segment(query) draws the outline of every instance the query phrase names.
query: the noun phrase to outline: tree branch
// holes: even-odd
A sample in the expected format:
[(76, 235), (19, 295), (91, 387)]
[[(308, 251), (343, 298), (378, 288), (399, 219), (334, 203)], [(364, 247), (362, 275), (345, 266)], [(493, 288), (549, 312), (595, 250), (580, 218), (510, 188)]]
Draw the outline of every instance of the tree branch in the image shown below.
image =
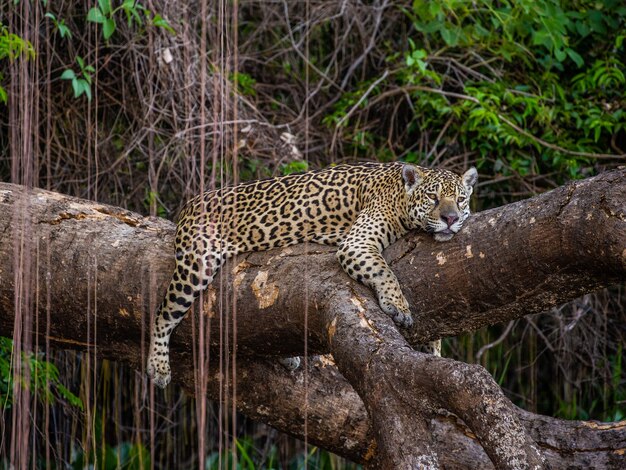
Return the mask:
[[(563, 187), (532, 199), (475, 215), (461, 234), (447, 244), (437, 244), (421, 234), (410, 234), (384, 253), (401, 281), (417, 322), (408, 336), (411, 345), (545, 310), (588, 292), (626, 279), (626, 170), (621, 169)], [(32, 327), (63, 348), (86, 349), (91, 338), (97, 337), (99, 354), (142, 369), (148, 322), (173, 269), (173, 224), (159, 219), (147, 218), (116, 208), (43, 191), (0, 183), (0, 333), (10, 335), (13, 330), (15, 286), (20, 274), (14, 271), (14, 244), (21, 239), (32, 255), (32, 282), (41, 279), (39, 299), (49, 298), (51, 303), (41, 302)], [(290, 355), (302, 352), (305, 316), (308, 322), (309, 352), (329, 352), (328, 300), (334, 291), (351, 292), (343, 301), (346, 306), (353, 296), (367, 303), (365, 318), (384, 330), (386, 342), (397, 330), (384, 327), (385, 318), (375, 316), (376, 306), (369, 290), (350, 281), (335, 261), (333, 249), (310, 244), (242, 256), (221, 270), (222, 294), (211, 288), (203, 298), (214, 332), (228, 317), (229, 308), (216, 309), (217, 300), (237, 299), (237, 404), (243, 412), (293, 434), (303, 436), (301, 411), (307, 405), (310, 441), (360, 462), (368, 460), (374, 436), (361, 401), (331, 363), (315, 361), (309, 369), (308, 405), (297, 371), (293, 376), (267, 361), (246, 359), (245, 355)], [(569, 423), (521, 413), (520, 420), (555, 468), (588, 461), (609, 463), (620, 455), (611, 451), (626, 447), (622, 424), (608, 424), (603, 430), (592, 424)], [(428, 443), (443, 465), (460, 468), (469, 461), (484, 469), (486, 455), (464, 435), (465, 429), (446, 418), (424, 421), (436, 438)], [(186, 321), (173, 336), (174, 379), (191, 390), (195, 381), (191, 347), (192, 322)], [(216, 398), (222, 383), (212, 368), (208, 369), (208, 396)], [(454, 442), (464, 442), (465, 453), (450, 452)], [(582, 437), (574, 443), (556, 438), (571, 433)], [(218, 348), (218, 334), (208, 338)], [(465, 415), (465, 421), (475, 430), (476, 425)], [(46, 312), (50, 312), (50, 323), (46, 325)], [(608, 440), (600, 445), (598, 435)]]

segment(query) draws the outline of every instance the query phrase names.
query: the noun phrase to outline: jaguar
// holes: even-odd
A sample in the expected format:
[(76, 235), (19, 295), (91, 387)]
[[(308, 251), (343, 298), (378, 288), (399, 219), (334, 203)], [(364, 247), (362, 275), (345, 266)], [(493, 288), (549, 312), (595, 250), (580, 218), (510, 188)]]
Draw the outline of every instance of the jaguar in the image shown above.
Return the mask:
[[(337, 246), (337, 258), (344, 271), (353, 279), (370, 287), (376, 294), (380, 307), (400, 328), (411, 328), (413, 321), (409, 306), (396, 277), (381, 254), (384, 249), (411, 230), (420, 229), (432, 234), (436, 241), (446, 242), (459, 232), (470, 213), (469, 201), (478, 176), (473, 166), (460, 176), (446, 169), (433, 169), (400, 162), (384, 163), (365, 162), (354, 164), (341, 164), (320, 170), (243, 183), (238, 185), (204, 192), (186, 203), (179, 217), (175, 240), (176, 266), (165, 296), (154, 317), (147, 372), (157, 386), (164, 387), (170, 382), (169, 343), (171, 333), (187, 313), (200, 292), (207, 288), (224, 262), (236, 254), (288, 246), (306, 241)], [(433, 341), (426, 348), (440, 356), (440, 341)]]

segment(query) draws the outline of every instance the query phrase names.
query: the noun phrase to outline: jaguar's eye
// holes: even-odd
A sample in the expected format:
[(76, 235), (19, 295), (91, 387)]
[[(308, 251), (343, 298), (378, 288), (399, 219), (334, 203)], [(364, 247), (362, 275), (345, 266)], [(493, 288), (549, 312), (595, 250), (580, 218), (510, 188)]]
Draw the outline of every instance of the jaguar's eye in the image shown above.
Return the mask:
[(427, 197), (432, 200), (435, 204), (438, 204), (439, 201), (436, 193), (427, 193)]
[(467, 198), (465, 197), (459, 197), (457, 200), (457, 204), (460, 205), (464, 204), (466, 202)]

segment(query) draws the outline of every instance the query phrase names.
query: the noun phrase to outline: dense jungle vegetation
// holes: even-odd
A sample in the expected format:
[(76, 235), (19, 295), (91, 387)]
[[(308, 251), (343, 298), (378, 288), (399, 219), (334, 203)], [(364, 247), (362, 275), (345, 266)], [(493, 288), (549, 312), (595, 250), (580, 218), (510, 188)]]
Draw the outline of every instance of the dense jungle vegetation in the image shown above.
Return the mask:
[[(133, 211), (174, 219), (184, 200), (204, 187), (306, 170), (353, 160), (403, 161), (461, 171), (474, 164), (481, 173), (472, 210), (477, 211), (509, 203), (626, 163), (626, 5), (621, 0), (439, 0), (404, 2), (395, 0), (186, 2), (93, 0), (76, 2), (4, 0), (0, 9), (0, 180), (41, 187), (128, 208)], [(150, 468), (197, 468), (195, 401), (173, 386), (146, 407), (144, 377), (122, 366), (66, 352), (16, 353), (10, 340), (0, 340), (0, 396), (3, 417), (0, 468), (7, 465), (16, 380), (31, 391), (42, 426), (31, 435), (38, 454), (34, 468)], [(626, 335), (626, 304), (623, 287), (587, 295), (555, 310), (444, 342), (444, 356), (485, 365), (515, 404), (532, 411), (563, 418), (619, 421), (626, 416), (626, 375), (622, 358)], [(210, 438), (205, 468), (355, 468), (352, 464), (238, 416), (236, 436), (226, 433), (234, 416), (216, 404), (207, 431)], [(30, 372), (28, 380), (15, 375), (13, 363), (21, 361)], [(28, 133), (18, 123), (29, 122)]]

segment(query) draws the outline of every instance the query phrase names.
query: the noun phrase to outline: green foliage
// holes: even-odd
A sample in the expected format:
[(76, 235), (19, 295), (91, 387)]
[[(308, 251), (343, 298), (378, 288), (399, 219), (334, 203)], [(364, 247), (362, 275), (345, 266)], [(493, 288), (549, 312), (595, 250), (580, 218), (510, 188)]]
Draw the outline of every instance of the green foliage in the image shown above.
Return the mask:
[[(149, 470), (151, 460), (149, 451), (140, 443), (133, 444), (125, 442), (115, 446), (111, 446), (108, 444), (98, 445), (97, 450), (86, 454), (82, 451), (77, 453), (75, 460), (72, 463), (70, 468), (74, 470), (82, 470), (86, 468), (92, 468), (100, 470)], [(99, 443), (103, 442), (101, 437), (96, 440)]]
[[(607, 33), (605, 23), (611, 24), (615, 28), (619, 24), (614, 19), (599, 12), (603, 5), (595, 5), (590, 2), (573, 2), (566, 4), (553, 0), (510, 0), (504, 1), (482, 0), (475, 2), (461, 0), (414, 2), (412, 11), (408, 12), (417, 31), (426, 34), (438, 36), (447, 47), (475, 48), (488, 51), (493, 55), (499, 55), (510, 61), (517, 58), (532, 57), (531, 50), (549, 67), (562, 68), (561, 64), (570, 61), (581, 67), (584, 60), (577, 51), (572, 48), (572, 32), (584, 38), (593, 30), (601, 34)], [(593, 9), (578, 11), (576, 7), (585, 7), (585, 3)], [(606, 2), (613, 5), (617, 6), (616, 2)]]
[(104, 39), (108, 40), (116, 29), (116, 23), (112, 14), (113, 12), (110, 0), (98, 0), (98, 6), (91, 8), (87, 15), (87, 20), (91, 22), (97, 23), (102, 25), (102, 34)]
[(159, 194), (146, 188), (146, 195), (144, 201), (144, 206), (147, 212), (151, 212), (151, 207), (156, 207), (156, 216), (165, 218), (167, 215), (167, 210), (160, 201)]
[(71, 39), (72, 35), (70, 30), (65, 23), (64, 19), (59, 19), (51, 12), (47, 12), (44, 16), (52, 21), (56, 31), (57, 31), (62, 38)]
[[(485, 367), (516, 405), (528, 410), (565, 419), (615, 421), (623, 420), (626, 413), (626, 378), (623, 367), (623, 343), (612, 343), (613, 338), (605, 338), (606, 357), (596, 356), (597, 362), (593, 365), (593, 339), (586, 327), (582, 325), (586, 320), (580, 319), (575, 329), (551, 331), (549, 315), (535, 316), (536, 325), (543, 321), (541, 335), (535, 335), (533, 330), (529, 331), (527, 321), (517, 320), (508, 333), (501, 337), (504, 326), (500, 325), (482, 329), (478, 332), (443, 341), (443, 356), (455, 357), (470, 363), (476, 362), (476, 353), (483, 345), (492, 344), (480, 357), (480, 364)], [(568, 324), (569, 315), (561, 312), (553, 316), (556, 325)], [(574, 334), (569, 343), (566, 338), (556, 346), (557, 338)], [(592, 316), (602, 315), (597, 311), (590, 311), (587, 320), (593, 323)], [(577, 344), (578, 349), (574, 352), (564, 344)], [(545, 349), (544, 342), (552, 345)], [(567, 366), (569, 360), (573, 365)]]
[(229, 469), (244, 470), (254, 470), (258, 469), (271, 470), (301, 470), (307, 468), (319, 470), (357, 470), (363, 468), (359, 465), (347, 463), (333, 455), (316, 447), (310, 447), (308, 452), (300, 454), (294, 458), (285, 466), (280, 464), (279, 452), (277, 447), (273, 444), (269, 449), (260, 450), (256, 447), (252, 438), (246, 437), (235, 440), (236, 452), (231, 449), (221, 452), (214, 451), (206, 458), (205, 470), (225, 470)]
[(240, 181), (248, 181), (254, 179), (261, 179), (273, 176), (272, 175), (271, 169), (262, 161), (253, 157), (248, 157), (240, 159), (240, 171), (239, 175), (240, 177)]
[(98, 0), (98, 5), (89, 10), (87, 16), (88, 21), (102, 25), (102, 35), (105, 40), (109, 40), (117, 28), (116, 18), (116, 14), (120, 12), (124, 13), (128, 26), (143, 26), (146, 24), (162, 28), (174, 35), (174, 30), (164, 18), (158, 14), (154, 14), (140, 3), (134, 0), (124, 0), (119, 7), (113, 8), (111, 0)]
[(322, 120), (323, 124), (329, 127), (338, 127), (347, 124), (348, 113), (357, 103), (367, 87), (362, 83), (359, 88), (345, 93), (341, 97), (335, 106), (333, 112), (325, 116)]
[(42, 403), (49, 404), (55, 403), (58, 398), (65, 400), (71, 405), (81, 409), (83, 406), (82, 401), (62, 384), (59, 378), (59, 372), (55, 365), (42, 359), (41, 356), (31, 353), (27, 354), (23, 352), (19, 355), (22, 367), (29, 372), (25, 376), (15, 377), (14, 367), (11, 366), (17, 359), (14, 351), (12, 339), (0, 336), (0, 404), (3, 409), (11, 408), (13, 402), (13, 388), (16, 380), (23, 386), (34, 392)]
[(76, 56), (76, 61), (79, 66), (79, 72), (77, 73), (72, 69), (67, 69), (61, 74), (61, 79), (67, 80), (71, 80), (74, 93), (74, 98), (78, 98), (84, 93), (89, 102), (92, 98), (91, 88), (92, 82), (92, 75), (95, 71), (94, 67), (90, 65), (86, 65), (83, 59), (79, 56)]
[[(35, 56), (35, 51), (31, 43), (23, 39), (19, 36), (9, 32), (8, 28), (0, 21), (0, 61), (7, 59), (13, 61), (22, 56), (28, 59), (33, 59)], [(7, 92), (4, 87), (0, 84), (0, 103), (6, 103), (8, 98)], [(0, 71), (0, 82), (1, 84), (4, 78), (2, 73)]]
[(281, 166), (281, 171), (283, 175), (308, 171), (309, 167), (308, 162), (306, 161), (295, 160)]
[(12, 61), (23, 55), (28, 59), (33, 59), (35, 56), (35, 51), (32, 45), (29, 41), (26, 41), (17, 35), (9, 32), (7, 27), (0, 22), (0, 60), (7, 59), (7, 58)]
[(87, 468), (102, 470), (149, 470), (151, 467), (151, 461), (150, 452), (140, 443), (135, 443), (123, 442), (115, 446), (109, 445), (104, 438), (102, 416), (98, 414), (95, 418), (93, 428), (95, 435), (94, 441), (97, 445), (95, 450), (89, 450), (81, 449), (77, 450), (71, 464), (70, 468), (74, 470), (83, 470)]
[[(136, 0), (125, 0), (118, 6), (114, 8), (111, 0), (98, 0), (98, 5), (89, 9), (85, 20), (102, 25), (102, 35), (105, 41), (109, 40), (117, 28), (118, 13), (123, 12), (129, 26), (143, 27), (145, 25), (149, 25), (162, 28), (173, 34), (176, 33), (166, 20), (158, 13), (153, 13)], [(70, 80), (74, 93), (74, 98), (78, 98), (84, 94), (90, 102), (92, 98), (92, 74), (96, 71), (92, 65), (85, 65), (84, 60), (81, 56), (76, 56), (76, 61), (80, 67), (78, 73), (70, 68), (64, 70), (60, 78)], [(63, 19), (59, 18), (52, 12), (48, 12), (44, 15), (53, 22), (55, 29), (62, 38), (72, 39), (72, 33)], [(10, 53), (10, 57), (15, 56), (24, 49), (24, 42), (16, 36), (7, 34), (6, 49)], [(0, 86), (0, 101), (6, 101), (6, 94)], [(3, 58), (3, 46), (2, 37), (0, 37), (0, 59)]]
[[(102, 35), (105, 41), (109, 40), (117, 28), (116, 16), (119, 12), (123, 12), (129, 26), (143, 27), (145, 24), (162, 28), (173, 34), (176, 33), (166, 20), (158, 13), (153, 13), (136, 0), (124, 0), (118, 7), (114, 8), (111, 0), (98, 0), (98, 5), (89, 9), (85, 20), (102, 25)], [(84, 94), (90, 102), (92, 98), (92, 75), (95, 71), (94, 66), (86, 65), (82, 56), (76, 56), (76, 61), (80, 67), (78, 73), (70, 68), (65, 69), (60, 79), (70, 80), (74, 93), (74, 98), (78, 98)], [(13, 34), (9, 34), (5, 27), (0, 22), (0, 60), (7, 56), (12, 60), (23, 53), (34, 58), (34, 50), (30, 44)], [(44, 16), (52, 21), (56, 32), (63, 38), (72, 39), (72, 34), (64, 19), (59, 18), (53, 13), (49, 11)], [(6, 102), (6, 92), (0, 85), (0, 102)], [(0, 82), (2, 77), (0, 73)]]
[(254, 87), (256, 83), (256, 80), (246, 73), (240, 72), (235, 72), (230, 74), (230, 79), (235, 86), (238, 92), (244, 95), (251, 96), (256, 96), (256, 91)]
[[(385, 96), (398, 97), (398, 89), (411, 98), (411, 108), (405, 118), (406, 142), (415, 142), (425, 131), (436, 135), (445, 129), (441, 144), (454, 144), (471, 153), (481, 171), (496, 177), (526, 176), (555, 173), (559, 184), (566, 178), (581, 178), (593, 174), (595, 154), (626, 153), (614, 144), (625, 141), (626, 72), (624, 42), (626, 23), (626, 4), (617, 0), (603, 2), (546, 0), (499, 1), (435, 0), (428, 2), (414, 1), (412, 7), (403, 10), (414, 29), (407, 38), (405, 54), (390, 48), (387, 61), (395, 67), (386, 82), (370, 92), (368, 100), (386, 107)], [(323, 121), (329, 127), (343, 126), (344, 142), (349, 144), (357, 156), (371, 156), (372, 148), (362, 148), (355, 137), (365, 131), (377, 154), (389, 143), (388, 130), (382, 125), (379, 133), (369, 125), (366, 131), (358, 128), (363, 122), (362, 114), (355, 112), (347, 119), (362, 92), (367, 89), (367, 79), (344, 94)], [(408, 148), (405, 157), (424, 163), (429, 148), (420, 153)]]
[(436, 85), (441, 85), (441, 76), (429, 68), (429, 65), (427, 59), (428, 55), (427, 51), (422, 48), (418, 48), (413, 40), (409, 38), (408, 42), (409, 42), (410, 49), (406, 56), (405, 61), (407, 68), (405, 78), (408, 83), (413, 84), (425, 81), (431, 82)]

